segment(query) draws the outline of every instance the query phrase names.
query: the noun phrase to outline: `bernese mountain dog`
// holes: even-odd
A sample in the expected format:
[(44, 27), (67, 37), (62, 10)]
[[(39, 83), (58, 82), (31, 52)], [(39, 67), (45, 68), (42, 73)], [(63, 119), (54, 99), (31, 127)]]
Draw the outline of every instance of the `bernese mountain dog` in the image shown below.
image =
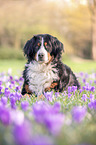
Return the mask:
[(61, 57), (62, 51), (64, 51), (63, 45), (57, 38), (52, 36), (48, 34), (40, 34), (34, 36), (29, 40), (27, 42), (24, 47), (24, 55), (27, 57), (28, 61), (26, 65), (25, 64), (25, 69), (23, 72), (24, 83), (23, 86), (22, 91), (22, 95), (27, 94), (25, 93), (30, 94), (34, 93), (38, 96), (42, 94), (47, 91), (51, 91), (53, 89), (57, 92), (61, 92), (68, 89), (68, 86), (77, 86), (78, 89), (80, 86), (78, 81), (75, 75), (69, 67), (61, 62)]

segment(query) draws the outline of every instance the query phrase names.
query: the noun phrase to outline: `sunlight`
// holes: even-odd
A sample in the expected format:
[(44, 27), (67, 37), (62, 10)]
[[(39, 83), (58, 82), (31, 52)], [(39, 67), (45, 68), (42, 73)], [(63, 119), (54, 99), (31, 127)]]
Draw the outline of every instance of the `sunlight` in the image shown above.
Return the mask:
[[(72, 0), (46, 0), (49, 2), (58, 2), (60, 3), (63, 2), (61, 3), (65, 2), (70, 3), (68, 2), (72, 3)], [(83, 5), (86, 5), (87, 4), (87, 0), (77, 0), (74, 2), (79, 3)]]
[(80, 0), (80, 4), (85, 5), (87, 4), (87, 0)]

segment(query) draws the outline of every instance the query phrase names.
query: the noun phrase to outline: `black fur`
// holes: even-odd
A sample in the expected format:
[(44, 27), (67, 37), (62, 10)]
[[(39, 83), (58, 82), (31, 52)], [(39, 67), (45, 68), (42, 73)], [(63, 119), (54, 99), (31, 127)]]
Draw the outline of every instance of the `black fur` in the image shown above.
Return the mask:
[[(68, 86), (77, 86), (78, 89), (80, 86), (78, 81), (75, 75), (69, 67), (61, 62), (61, 57), (62, 51), (64, 51), (63, 45), (57, 38), (52, 36), (48, 34), (42, 34), (38, 35), (35, 35), (32, 39), (28, 40), (24, 47), (24, 53), (28, 60), (27, 64), (28, 63), (31, 63), (29, 62), (35, 59), (35, 55), (37, 52), (39, 48), (37, 45), (39, 41), (40, 43), (40, 41), (43, 36), (44, 41), (47, 42), (47, 46), (45, 46), (46, 50), (50, 53), (51, 56), (54, 56), (54, 59), (52, 61), (53, 64), (55, 64), (55, 67), (58, 71), (59, 80), (57, 80), (58, 85), (56, 86), (55, 86), (54, 90), (57, 91), (62, 92), (63, 90), (67, 90), (68, 88)], [(27, 93), (25, 89), (25, 84), (29, 85), (28, 84), (29, 80), (26, 77), (27, 70), (27, 66), (25, 66), (25, 69), (23, 73), (24, 82), (22, 92), (23, 95)]]

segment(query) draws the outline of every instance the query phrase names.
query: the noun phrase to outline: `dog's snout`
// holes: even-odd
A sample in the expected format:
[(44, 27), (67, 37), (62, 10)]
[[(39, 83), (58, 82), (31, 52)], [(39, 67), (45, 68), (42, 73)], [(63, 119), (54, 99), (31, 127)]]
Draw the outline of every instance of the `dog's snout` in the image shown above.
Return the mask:
[(37, 55), (39, 56), (39, 58), (41, 59), (45, 56), (43, 55), (45, 54), (41, 53)]

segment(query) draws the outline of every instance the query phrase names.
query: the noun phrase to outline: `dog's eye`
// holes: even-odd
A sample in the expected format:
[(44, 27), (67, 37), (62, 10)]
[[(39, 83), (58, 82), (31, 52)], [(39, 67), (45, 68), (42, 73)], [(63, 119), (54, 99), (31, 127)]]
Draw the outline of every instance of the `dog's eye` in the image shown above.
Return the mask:
[(47, 46), (47, 42), (45, 42), (44, 45)]
[(39, 46), (40, 46), (40, 43), (36, 44)]

